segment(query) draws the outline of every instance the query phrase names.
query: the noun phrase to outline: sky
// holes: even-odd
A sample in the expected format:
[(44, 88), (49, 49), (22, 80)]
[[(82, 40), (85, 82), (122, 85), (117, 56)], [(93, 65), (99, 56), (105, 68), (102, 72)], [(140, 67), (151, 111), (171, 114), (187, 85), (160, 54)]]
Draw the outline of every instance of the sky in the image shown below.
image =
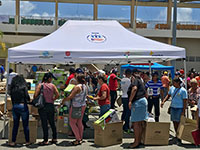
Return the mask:
[[(24, 2), (20, 2), (20, 12), (21, 16), (47, 17), (54, 17), (55, 15), (55, 5), (54, 3), (44, 2), (36, 2), (22, 1)], [(93, 5), (91, 4), (74, 4), (60, 3), (58, 7), (59, 9), (59, 17), (64, 18), (90, 19), (92, 19), (93, 13)], [(98, 10), (98, 18), (101, 19), (115, 19), (125, 21), (129, 21), (130, 19), (130, 6), (105, 5), (99, 5)], [(166, 22), (167, 14), (167, 8), (161, 7), (141, 7), (139, 6), (137, 10), (137, 20), (142, 21)], [(178, 8), (178, 12), (177, 17), (178, 22), (191, 22), (200, 23), (200, 8), (194, 8), (196, 9), (188, 8)], [(1, 0), (2, 2), (2, 6), (0, 6), (0, 15), (5, 15), (14, 16), (15, 14), (15, 0)]]

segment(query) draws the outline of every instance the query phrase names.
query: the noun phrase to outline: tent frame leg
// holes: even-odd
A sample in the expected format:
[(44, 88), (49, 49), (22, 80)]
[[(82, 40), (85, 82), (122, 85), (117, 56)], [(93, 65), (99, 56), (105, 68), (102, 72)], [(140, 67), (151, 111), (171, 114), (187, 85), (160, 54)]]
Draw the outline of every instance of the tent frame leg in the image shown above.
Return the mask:
[(5, 130), (6, 124), (7, 115), (5, 115), (7, 111), (7, 104), (8, 90), (8, 85), (9, 71), (10, 64), (8, 60), (7, 68), (7, 72), (6, 83), (6, 89), (5, 98), (4, 102), (5, 100), (4, 111), (4, 119), (3, 128), (3, 132), (2, 137), (5, 138), (6, 136)]
[[(187, 69), (186, 64), (186, 59), (185, 58), (183, 59), (184, 65), (184, 69), (185, 83), (185, 88), (187, 91), (187, 72), (186, 67)], [(186, 110), (187, 108), (186, 112), (187, 110), (186, 115), (188, 119), (189, 117), (189, 109), (188, 104)]]
[(149, 72), (150, 80), (152, 80), (152, 75), (151, 64), (151, 60), (147, 61), (149, 62)]

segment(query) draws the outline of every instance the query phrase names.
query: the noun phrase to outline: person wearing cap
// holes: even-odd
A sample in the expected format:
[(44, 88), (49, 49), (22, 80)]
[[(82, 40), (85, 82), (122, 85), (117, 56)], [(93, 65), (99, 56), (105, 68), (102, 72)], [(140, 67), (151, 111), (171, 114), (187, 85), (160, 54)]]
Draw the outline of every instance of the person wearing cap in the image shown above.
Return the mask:
[(55, 78), (52, 73), (48, 72), (50, 73), (45, 73), (43, 78), (42, 83), (40, 83), (37, 87), (34, 96), (35, 99), (40, 93), (41, 87), (43, 84), (43, 93), (45, 100), (45, 107), (41, 109), (38, 109), (38, 112), (41, 120), (43, 132), (43, 141), (38, 144), (41, 145), (48, 145), (48, 121), (51, 127), (53, 133), (51, 143), (56, 143), (57, 141), (57, 135), (56, 128), (54, 120), (54, 114), (55, 110), (54, 105), (54, 101), (59, 97), (59, 93), (55, 85), (51, 83), (53, 78)]
[(118, 69), (113, 69), (112, 74), (110, 76), (109, 81), (109, 85), (111, 100), (111, 109), (114, 109), (115, 107), (115, 103), (117, 96), (118, 81), (118, 80), (122, 80), (120, 78), (116, 76), (118, 71), (116, 70)]
[[(181, 115), (185, 115), (185, 111), (187, 106), (188, 95), (187, 90), (183, 87), (181, 87), (181, 80), (178, 78), (174, 78), (173, 81), (173, 85), (170, 89), (167, 96), (165, 98), (161, 104), (161, 108), (163, 108), (164, 103), (171, 97), (172, 97), (170, 108), (171, 121), (173, 121), (174, 128), (177, 136), (177, 132), (181, 117)], [(177, 143), (178, 145), (181, 144), (181, 140), (177, 138)]]
[(131, 111), (131, 120), (134, 130), (135, 138), (134, 142), (130, 144), (129, 148), (136, 148), (140, 146), (142, 136), (144, 131), (142, 127), (147, 119), (148, 119), (147, 105), (147, 101), (146, 96), (145, 98), (146, 92), (145, 87), (139, 75), (139, 71), (136, 69), (133, 70), (133, 75), (135, 78), (129, 87), (127, 94), (128, 94), (129, 104), (128, 104)]
[[(191, 87), (188, 91), (188, 98), (189, 102), (188, 100), (190, 107), (191, 105), (191, 109), (192, 108), (199, 103), (198, 102), (198, 101), (200, 97), (200, 87), (198, 87), (198, 84), (196, 79), (194, 78), (189, 82), (191, 83)], [(196, 111), (192, 111), (192, 116), (194, 120), (196, 117)]]
[(70, 80), (74, 78), (75, 74), (75, 69), (74, 68), (70, 68), (69, 71), (70, 74), (69, 77), (68, 77), (66, 82), (65, 84), (66, 88), (70, 82)]
[[(161, 79), (161, 80), (163, 87), (163, 95), (165, 98), (167, 95), (169, 90), (170, 84), (170, 80), (168, 76), (168, 72), (166, 71), (164, 71), (164, 73)], [(162, 98), (163, 101), (163, 96)]]
[(131, 112), (129, 108), (128, 109), (128, 104), (129, 102), (127, 92), (129, 87), (131, 83), (131, 75), (132, 71), (130, 69), (126, 69), (125, 72), (125, 77), (123, 78), (122, 79), (120, 83), (121, 84), (122, 96), (123, 111), (122, 116), (122, 121), (126, 121), (125, 122), (123, 126), (124, 133), (125, 132), (129, 132), (130, 126), (129, 128), (130, 116)]
[(156, 72), (155, 71), (152, 75), (152, 80), (148, 81), (145, 86), (147, 90), (148, 98), (148, 112), (151, 113), (152, 111), (153, 106), (154, 106), (155, 114), (155, 121), (158, 122), (159, 122), (160, 110), (160, 98), (163, 98), (163, 88), (162, 83), (158, 78), (158, 73)]

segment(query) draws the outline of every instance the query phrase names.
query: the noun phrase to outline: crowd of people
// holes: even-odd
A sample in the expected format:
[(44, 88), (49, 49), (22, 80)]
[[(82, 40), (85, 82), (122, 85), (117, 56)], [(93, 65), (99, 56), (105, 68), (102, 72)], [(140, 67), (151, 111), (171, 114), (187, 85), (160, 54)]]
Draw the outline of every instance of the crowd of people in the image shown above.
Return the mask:
[[(159, 123), (160, 110), (164, 105), (167, 100), (171, 97), (171, 104), (168, 111), (169, 112), (176, 132), (181, 119), (181, 115), (185, 115), (188, 106), (193, 107), (199, 106), (193, 115), (193, 119), (197, 119), (199, 130), (200, 128), (200, 86), (200, 75), (193, 70), (190, 71), (187, 80), (187, 87), (183, 69), (176, 71), (175, 78), (171, 79), (168, 72), (164, 71), (161, 75), (157, 72), (150, 74), (147, 72), (142, 72), (136, 69), (132, 70), (126, 69), (122, 78), (119, 77), (118, 70), (114, 67), (110, 72), (102, 71), (102, 70), (92, 73), (85, 68), (69, 68), (70, 73), (66, 82), (64, 88), (71, 84), (75, 85), (70, 95), (62, 100), (62, 105), (65, 105), (65, 101), (71, 101), (71, 104), (69, 112), (69, 122), (72, 132), (75, 136), (76, 140), (71, 143), (73, 145), (80, 145), (83, 141), (83, 133), (84, 129), (83, 122), (83, 118), (87, 103), (87, 99), (97, 100), (100, 107), (100, 117), (106, 113), (110, 109), (115, 109), (116, 107), (115, 102), (117, 98), (117, 90), (122, 90), (122, 97), (123, 111), (121, 119), (123, 122), (123, 128), (124, 132), (131, 132), (131, 128), (133, 127), (135, 138), (134, 142), (130, 144), (129, 148), (135, 148), (140, 146), (144, 124), (150, 115), (154, 114), (155, 121)], [(10, 87), (10, 94), (13, 105), (13, 114), (14, 124), (10, 146), (15, 146), (17, 131), (19, 124), (19, 118), (22, 117), (23, 125), (25, 130), (24, 131), (27, 144), (30, 144), (28, 122), (28, 112), (27, 105), (30, 101), (30, 97), (28, 95), (26, 84), (24, 78), (17, 74), (12, 80)], [(39, 113), (41, 120), (43, 132), (43, 141), (38, 144), (42, 145), (48, 145), (48, 121), (52, 129), (53, 138), (50, 142), (56, 144), (57, 140), (56, 128), (54, 120), (54, 102), (59, 96), (56, 86), (51, 83), (54, 76), (49, 72), (44, 75), (43, 80), (37, 87), (33, 98), (37, 97), (42, 88), (46, 103), (44, 108), (39, 110)], [(181, 140), (177, 138), (177, 143), (181, 143)], [(155, 112), (152, 113), (153, 106)], [(133, 124), (130, 126), (130, 121)]]

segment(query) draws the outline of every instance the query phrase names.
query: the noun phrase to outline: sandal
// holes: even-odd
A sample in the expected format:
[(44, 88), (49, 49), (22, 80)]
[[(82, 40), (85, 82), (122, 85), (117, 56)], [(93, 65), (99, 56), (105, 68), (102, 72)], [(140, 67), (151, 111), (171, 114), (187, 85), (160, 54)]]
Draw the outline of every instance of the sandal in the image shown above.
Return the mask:
[(126, 148), (130, 149), (134, 149), (139, 148), (140, 144), (139, 144), (136, 146), (132, 146), (132, 144), (131, 144)]
[(38, 145), (41, 146), (49, 145), (49, 143), (44, 141), (41, 142), (40, 141)]
[(25, 144), (25, 146), (29, 146), (33, 143), (28, 142)]
[(53, 139), (49, 142), (52, 144), (57, 144), (58, 141), (55, 139)]
[(72, 141), (71, 144), (73, 146), (81, 145), (81, 142), (76, 140), (77, 141)]
[(16, 145), (16, 143), (14, 142), (12, 142), (8, 144), (10, 147), (15, 147)]

